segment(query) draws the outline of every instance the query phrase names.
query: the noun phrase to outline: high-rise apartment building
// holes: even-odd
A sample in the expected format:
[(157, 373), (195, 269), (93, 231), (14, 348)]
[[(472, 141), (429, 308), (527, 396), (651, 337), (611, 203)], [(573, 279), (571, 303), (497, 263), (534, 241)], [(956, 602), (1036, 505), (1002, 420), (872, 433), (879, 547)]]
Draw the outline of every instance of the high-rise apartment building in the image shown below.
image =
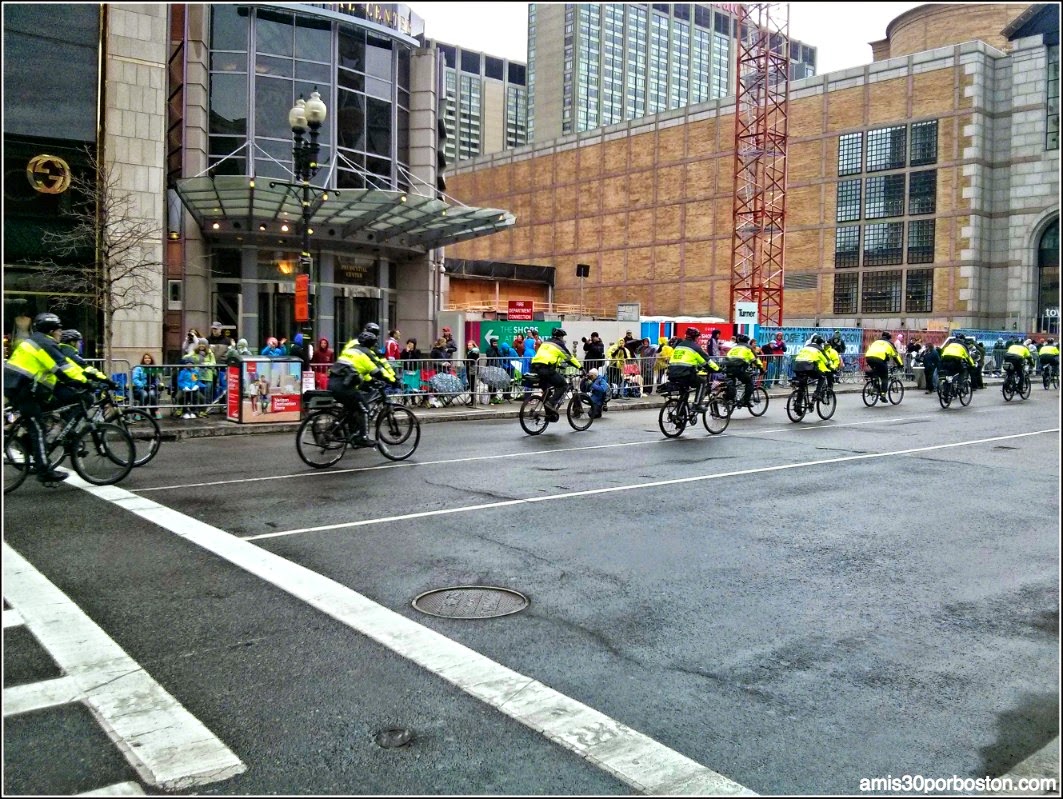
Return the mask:
[(525, 64), (431, 40), (427, 44), (440, 52), (442, 61), (441, 113), (447, 129), (448, 139), (440, 144), (447, 160), (451, 163), (522, 146), (528, 143), (526, 68)]
[[(723, 97), (734, 93), (739, 22), (730, 5), (671, 3), (589, 3), (541, 4), (529, 4), (528, 55), (528, 126), (531, 140), (544, 141)], [(792, 40), (790, 78), (795, 80), (815, 75), (816, 49)]]

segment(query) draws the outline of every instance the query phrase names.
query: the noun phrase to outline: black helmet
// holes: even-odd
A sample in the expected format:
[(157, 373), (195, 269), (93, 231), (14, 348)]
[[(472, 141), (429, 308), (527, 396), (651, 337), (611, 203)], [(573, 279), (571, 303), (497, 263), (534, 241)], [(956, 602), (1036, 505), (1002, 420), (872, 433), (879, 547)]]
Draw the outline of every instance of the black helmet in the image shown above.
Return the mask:
[(697, 339), (701, 335), (701, 331), (698, 328), (690, 327), (685, 330), (685, 337), (688, 339)]
[(77, 329), (68, 329), (61, 332), (60, 339), (60, 343), (73, 343), (82, 340), (83, 336)]
[(734, 339), (737, 344), (747, 344), (749, 341), (749, 336), (740, 333), (735, 335)]
[(891, 333), (887, 331), (883, 331), (880, 337), (882, 340), (886, 340), (888, 341), (892, 340), (892, 335)]
[(813, 334), (808, 341), (808, 345), (820, 346), (821, 348), (824, 344), (824, 340), (822, 336), (818, 334)]
[(377, 323), (373, 322), (368, 322), (364, 327), (363, 332), (367, 332), (373, 334), (375, 338), (379, 336), (381, 329)]
[(551, 333), (552, 337), (557, 338), (563, 338), (568, 335), (565, 330), (561, 328), (554, 328)]
[(376, 334), (368, 330), (364, 330), (358, 337), (358, 343), (363, 346), (371, 347), (377, 343), (378, 339)]
[(34, 331), (48, 334), (62, 327), (60, 319), (56, 314), (48, 312), (38, 314), (34, 319), (33, 324)]

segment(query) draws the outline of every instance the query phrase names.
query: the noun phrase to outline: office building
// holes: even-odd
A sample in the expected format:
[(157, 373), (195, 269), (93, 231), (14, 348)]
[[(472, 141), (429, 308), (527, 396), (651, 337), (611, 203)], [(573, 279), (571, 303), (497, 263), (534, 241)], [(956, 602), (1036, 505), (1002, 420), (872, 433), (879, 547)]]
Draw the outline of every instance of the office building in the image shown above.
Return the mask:
[[(739, 30), (734, 4), (586, 3), (544, 4), (529, 4), (528, 87), (529, 108), (528, 121), (532, 141), (541, 142), (733, 95)], [(815, 74), (816, 49), (792, 40), (790, 49), (791, 79), (802, 79)]]

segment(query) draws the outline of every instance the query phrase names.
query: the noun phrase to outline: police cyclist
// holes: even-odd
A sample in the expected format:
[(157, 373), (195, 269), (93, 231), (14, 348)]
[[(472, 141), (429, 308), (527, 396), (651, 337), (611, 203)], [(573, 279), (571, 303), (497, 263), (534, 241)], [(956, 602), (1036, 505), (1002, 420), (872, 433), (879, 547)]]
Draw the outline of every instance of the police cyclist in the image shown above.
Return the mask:
[(818, 382), (812, 399), (816, 400), (824, 399), (824, 389), (827, 383), (827, 377), (832, 369), (824, 350), (827, 345), (821, 335), (813, 334), (794, 358), (794, 373), (810, 379), (814, 374)]
[(374, 379), (392, 384), (397, 382), (394, 372), (375, 350), (378, 339), (374, 333), (366, 330), (347, 343), (330, 369), (327, 387), (352, 419), (355, 433), (353, 443), (357, 446), (370, 446), (374, 443), (368, 437), (368, 410), (365, 391)]
[(698, 339), (701, 334), (697, 328), (691, 327), (686, 329), (684, 339), (675, 345), (667, 368), (667, 380), (686, 392), (695, 389), (695, 407), (700, 412), (705, 410), (704, 396), (709, 372), (718, 372), (720, 368), (701, 347), (698, 343)]
[(956, 336), (950, 336), (944, 343), (941, 350), (941, 362), (939, 370), (943, 376), (959, 375), (963, 370), (970, 370), (975, 368), (975, 363), (963, 339)]
[(1032, 355), (1025, 343), (1022, 343), (1017, 340), (1013, 340), (1008, 343), (1004, 358), (1005, 363), (1011, 364), (1012, 368), (1014, 384), (1017, 390), (1022, 384), (1022, 377), (1024, 370), (1024, 366), (1028, 363), (1032, 369), (1034, 365), (1034, 360)]
[(66, 357), (57, 344), (63, 328), (59, 316), (46, 312), (36, 315), (33, 324), (33, 334), (19, 343), (4, 366), (4, 394), (26, 422), (30, 437), (29, 457), (34, 462), (38, 480), (44, 483), (53, 483), (64, 480), (69, 476), (67, 472), (50, 467), (45, 447), (41, 416), (57, 385), (62, 384), (85, 390), (90, 388), (89, 380), (79, 365)]
[[(70, 360), (82, 368), (89, 382), (93, 381), (106, 386), (112, 390), (117, 390), (120, 386), (104, 373), (86, 361), (78, 352), (77, 343), (83, 339), (82, 334), (76, 329), (61, 330), (58, 349)], [(56, 405), (63, 405), (71, 403), (76, 397), (75, 390), (62, 385), (57, 385), (54, 394), (54, 400)]]
[(892, 343), (892, 334), (887, 331), (883, 331), (878, 339), (871, 344), (865, 353), (865, 361), (869, 369), (879, 382), (879, 396), (883, 399), (887, 397), (889, 376), (889, 363), (892, 362), (903, 369), (903, 361)]
[(725, 373), (730, 377), (740, 380), (743, 386), (743, 393), (741, 398), (737, 403), (737, 407), (749, 407), (753, 389), (753, 371), (761, 372), (763, 369), (757, 356), (748, 345), (750, 340), (748, 336), (740, 333), (734, 336), (735, 345), (731, 347), (724, 360)]
[(1046, 368), (1050, 367), (1052, 371), (1048, 374), (1059, 374), (1059, 349), (1054, 339), (1050, 338), (1039, 348), (1038, 357), (1042, 370), (1043, 375)]
[(538, 375), (540, 384), (544, 389), (550, 389), (546, 395), (547, 417), (551, 422), (561, 419), (556, 407), (564, 393), (568, 381), (560, 372), (560, 368), (567, 363), (578, 369), (582, 369), (580, 361), (567, 349), (564, 339), (567, 334), (562, 328), (553, 328), (550, 339), (544, 339), (536, 351), (531, 363), (531, 371)]
[(828, 387), (832, 389), (835, 383), (839, 378), (843, 363), (840, 352), (835, 349), (833, 345), (835, 340), (831, 339), (824, 342), (823, 347), (823, 352), (829, 368), (826, 378)]

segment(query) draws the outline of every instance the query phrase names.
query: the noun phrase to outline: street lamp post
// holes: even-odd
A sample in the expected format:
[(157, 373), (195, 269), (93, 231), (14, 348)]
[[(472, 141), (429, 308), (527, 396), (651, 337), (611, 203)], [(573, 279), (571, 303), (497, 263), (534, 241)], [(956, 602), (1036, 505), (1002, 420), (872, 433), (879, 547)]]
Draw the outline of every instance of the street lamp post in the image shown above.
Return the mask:
[[(306, 274), (309, 284), (313, 284), (313, 264), (310, 252), (310, 222), (312, 215), (310, 182), (318, 170), (318, 156), (320, 148), (318, 142), (319, 130), (326, 117), (327, 108), (316, 89), (311, 92), (309, 100), (305, 101), (301, 95), (288, 113), (288, 121), (293, 133), (293, 157), (295, 177), (301, 187), (301, 211), (302, 215), (301, 252), (299, 259), (299, 275)], [(312, 325), (312, 320), (309, 316), (305, 321)]]

